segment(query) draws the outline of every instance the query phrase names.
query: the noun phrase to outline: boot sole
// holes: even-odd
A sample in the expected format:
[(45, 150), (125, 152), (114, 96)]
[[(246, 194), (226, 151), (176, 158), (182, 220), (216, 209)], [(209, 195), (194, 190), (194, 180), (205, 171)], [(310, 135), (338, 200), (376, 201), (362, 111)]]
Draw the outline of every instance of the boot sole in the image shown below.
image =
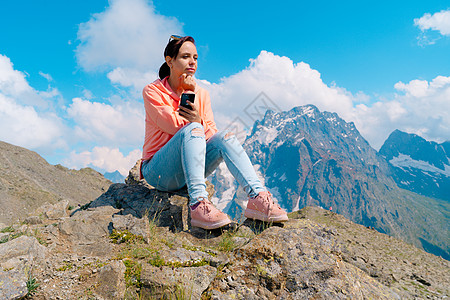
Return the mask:
[(204, 229), (210, 230), (220, 228), (227, 225), (231, 223), (231, 220), (227, 219), (228, 220), (222, 220), (214, 223), (208, 222), (204, 222), (192, 219), (191, 220), (191, 226), (198, 227)]
[(288, 219), (287, 215), (271, 216), (270, 217), (256, 210), (249, 209), (247, 208), (244, 213), (245, 218), (254, 219), (266, 222), (272, 222), (276, 223), (280, 222), (284, 222), (288, 221)]

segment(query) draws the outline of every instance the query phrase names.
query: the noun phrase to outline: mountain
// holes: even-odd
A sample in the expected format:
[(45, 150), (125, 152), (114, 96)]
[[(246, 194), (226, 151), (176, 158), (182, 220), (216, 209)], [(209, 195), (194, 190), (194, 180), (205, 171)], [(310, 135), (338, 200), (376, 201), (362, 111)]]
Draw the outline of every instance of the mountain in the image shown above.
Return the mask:
[(9, 224), (19, 219), (22, 220), (31, 212), (46, 202), (51, 203), (55, 203), (61, 200), (68, 200), (71, 206), (83, 205), (93, 200), (100, 195), (110, 186), (111, 182), (103, 177), (101, 174), (89, 168), (85, 168), (78, 171), (68, 169), (60, 165), (51, 165), (35, 152), (0, 141), (0, 223)]
[(115, 183), (123, 183), (125, 179), (125, 175), (124, 177), (120, 172), (116, 170), (117, 171), (111, 172), (105, 172), (104, 175), (105, 178)]
[[(388, 162), (372, 148), (360, 134), (353, 123), (347, 123), (335, 113), (321, 112), (314, 106), (306, 105), (284, 112), (267, 111), (262, 121), (255, 122), (252, 130), (244, 143), (244, 148), (261, 177), (280, 205), (288, 211), (294, 211), (307, 206), (317, 206), (333, 210), (355, 222), (399, 238), (445, 258), (450, 258), (448, 231), (449, 204), (438, 200), (425, 197), (398, 187), (390, 174), (390, 168)], [(240, 191), (227, 189), (228, 196), (233, 193), (232, 202), (227, 204), (228, 212), (238, 217), (245, 206), (245, 195)], [(214, 174), (210, 179), (218, 191), (222, 190), (220, 179)], [(221, 194), (214, 196), (220, 199)]]
[(428, 141), (417, 135), (395, 130), (388, 138), (380, 149), (379, 153), (389, 161), (394, 179), (398, 186), (425, 196), (442, 199), (450, 202), (450, 141), (439, 144), (435, 142)]

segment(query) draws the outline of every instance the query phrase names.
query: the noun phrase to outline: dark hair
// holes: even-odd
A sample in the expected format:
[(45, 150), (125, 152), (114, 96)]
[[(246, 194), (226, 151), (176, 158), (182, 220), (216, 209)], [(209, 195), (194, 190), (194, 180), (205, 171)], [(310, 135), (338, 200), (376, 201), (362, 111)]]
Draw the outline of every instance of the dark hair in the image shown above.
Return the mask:
[[(164, 51), (164, 59), (167, 55), (168, 56), (172, 58), (176, 58), (183, 43), (187, 41), (192, 42), (195, 46), (195, 41), (193, 37), (189, 36), (185, 36), (180, 39), (171, 39), (168, 43)], [(170, 69), (166, 62), (164, 62), (160, 68), (159, 71), (159, 75), (160, 79), (164, 79), (166, 77), (170, 75)]]

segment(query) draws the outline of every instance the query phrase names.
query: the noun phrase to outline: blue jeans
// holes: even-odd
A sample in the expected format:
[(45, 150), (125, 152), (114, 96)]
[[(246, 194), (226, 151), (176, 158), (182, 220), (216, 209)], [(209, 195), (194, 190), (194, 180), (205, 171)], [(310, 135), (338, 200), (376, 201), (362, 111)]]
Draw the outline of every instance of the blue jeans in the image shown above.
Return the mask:
[(248, 195), (250, 197), (254, 197), (260, 192), (265, 190), (258, 178), (248, 157), (235, 135), (226, 131), (216, 133), (211, 138), (206, 141), (203, 127), (200, 123), (192, 122), (182, 128), (155, 154), (151, 160), (143, 163), (142, 168), (142, 173), (147, 182), (158, 190), (165, 191), (175, 191), (187, 185), (191, 205), (196, 204), (201, 196), (208, 200), (208, 194), (206, 190), (205, 178), (211, 174), (223, 160), (232, 174)]

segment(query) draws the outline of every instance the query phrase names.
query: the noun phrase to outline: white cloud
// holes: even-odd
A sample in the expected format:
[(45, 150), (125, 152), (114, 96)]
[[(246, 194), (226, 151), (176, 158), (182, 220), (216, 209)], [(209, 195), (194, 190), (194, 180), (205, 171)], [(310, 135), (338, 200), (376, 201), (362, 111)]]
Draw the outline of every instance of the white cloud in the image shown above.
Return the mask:
[(142, 91), (145, 86), (158, 78), (158, 75), (152, 71), (142, 72), (135, 69), (125, 68), (121, 68), (119, 67), (108, 73), (107, 76), (113, 84), (118, 84), (124, 87), (130, 87), (142, 98)]
[(64, 146), (65, 144), (62, 140), (64, 129), (60, 119), (56, 115), (39, 113), (31, 106), (25, 106), (18, 104), (12, 99), (0, 94), (0, 140), (30, 149), (36, 149), (40, 148), (44, 151), (51, 148)]
[(39, 71), (39, 75), (45, 78), (46, 80), (50, 82), (54, 80), (53, 79), (51, 75), (46, 73), (44, 73), (41, 71)]
[(77, 137), (86, 141), (94, 141), (99, 145), (118, 145), (127, 144), (125, 145), (141, 144), (143, 140), (144, 130), (144, 120), (145, 118), (143, 104), (138, 102), (124, 102), (112, 105), (80, 99), (75, 97), (67, 110), (68, 116), (74, 121), (76, 125), (74, 130)]
[(26, 77), (25, 73), (15, 70), (11, 61), (8, 57), (0, 54), (0, 93), (6, 96), (14, 98), (16, 102), (25, 105), (30, 105), (44, 107), (48, 104), (39, 96), (37, 91), (30, 87), (25, 77)]
[(8, 57), (0, 55), (0, 140), (27, 148), (46, 152), (56, 148), (66, 146), (63, 137), (66, 129), (61, 119), (54, 113), (49, 101), (60, 96), (58, 90), (52, 88), (47, 91), (37, 91), (30, 87), (26, 79), (24, 73), (13, 69), (13, 65)]
[(79, 25), (78, 38), (81, 43), (77, 46), (76, 55), (78, 62), (85, 70), (92, 71), (98, 69), (131, 68), (142, 71), (155, 70), (164, 62), (163, 51), (171, 34), (182, 34), (182, 26), (176, 19), (160, 15), (156, 12), (151, 2), (143, 0), (110, 0), (110, 6), (102, 13), (94, 14), (89, 21)]
[(427, 30), (434, 30), (439, 31), (442, 35), (446, 36), (450, 36), (450, 10), (442, 10), (442, 11), (435, 13), (432, 15), (429, 13), (424, 14), (421, 18), (414, 19), (414, 24), (420, 28), (423, 32)]
[(76, 168), (78, 169), (84, 167), (89, 166), (109, 172), (119, 171), (122, 175), (127, 176), (130, 169), (133, 167), (137, 160), (141, 158), (142, 152), (136, 149), (132, 151), (125, 157), (118, 148), (98, 147), (94, 147), (92, 151), (84, 151), (80, 153), (76, 153), (75, 151), (71, 152), (69, 157), (64, 163), (70, 168)]
[(212, 84), (205, 81), (199, 81), (200, 84), (210, 91), (212, 104), (215, 115), (221, 128), (228, 125), (221, 120), (227, 121), (234, 116), (239, 117), (245, 122), (253, 124), (254, 119), (242, 112), (249, 106), (261, 106), (257, 97), (262, 91), (278, 107), (282, 110), (287, 110), (299, 105), (314, 104), (321, 110), (327, 110), (337, 112), (341, 115), (351, 110), (354, 97), (344, 89), (333, 86), (327, 86), (322, 80), (318, 71), (310, 68), (305, 62), (295, 63), (287, 57), (278, 56), (263, 50), (256, 59), (250, 60), (250, 66), (239, 73), (223, 79), (217, 84)]
[(409, 83), (407, 84), (402, 83), (404, 82), (399, 82), (394, 85), (394, 88), (400, 91), (404, 91), (405, 92), (409, 95), (416, 97), (421, 97), (425, 96), (428, 91), (428, 81), (424, 80), (413, 80)]

